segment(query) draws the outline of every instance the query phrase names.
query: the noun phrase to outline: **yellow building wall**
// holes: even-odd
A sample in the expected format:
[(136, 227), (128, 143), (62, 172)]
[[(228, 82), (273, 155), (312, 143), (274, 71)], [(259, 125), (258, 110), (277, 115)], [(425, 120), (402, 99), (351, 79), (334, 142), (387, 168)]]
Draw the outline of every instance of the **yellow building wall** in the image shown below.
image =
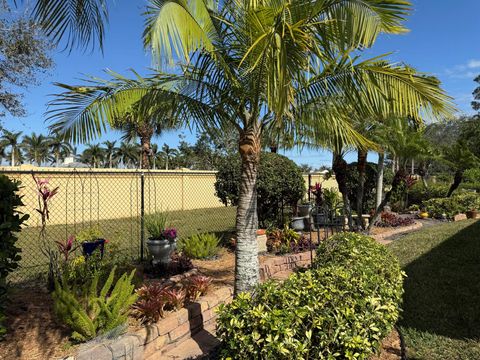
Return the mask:
[[(50, 188), (60, 187), (58, 193), (51, 201), (49, 209), (50, 215), (49, 224), (70, 224), (76, 222), (84, 222), (131, 217), (139, 215), (141, 186), (140, 177), (141, 171), (137, 170), (115, 169), (78, 169), (74, 170), (66, 168), (43, 168), (25, 165), (18, 167), (0, 167), (0, 174), (3, 173), (22, 182), (21, 194), (25, 205), (20, 211), (31, 215), (27, 225), (33, 226), (40, 225), (40, 217), (36, 210), (38, 206), (38, 199), (34, 180), (32, 176), (32, 171), (37, 178), (50, 179)], [(146, 213), (162, 210), (173, 211), (220, 207), (224, 206), (215, 195), (215, 171), (194, 171), (185, 169), (172, 171), (156, 170), (145, 172), (144, 179), (145, 209)], [(325, 188), (336, 188), (337, 184), (334, 178), (325, 180), (323, 174), (313, 174), (311, 181), (312, 185), (320, 181)], [(308, 188), (308, 174), (303, 177)]]

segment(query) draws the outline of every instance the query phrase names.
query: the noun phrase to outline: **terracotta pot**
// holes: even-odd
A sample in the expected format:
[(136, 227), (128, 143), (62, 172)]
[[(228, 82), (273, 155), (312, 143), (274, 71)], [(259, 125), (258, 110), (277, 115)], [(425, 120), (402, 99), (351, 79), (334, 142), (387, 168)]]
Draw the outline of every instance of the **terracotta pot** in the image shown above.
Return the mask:
[(265, 229), (258, 229), (256, 233), (258, 235), (265, 235), (266, 231)]
[(466, 217), (469, 219), (476, 219), (477, 215), (477, 210), (468, 210), (470, 211), (466, 211)]

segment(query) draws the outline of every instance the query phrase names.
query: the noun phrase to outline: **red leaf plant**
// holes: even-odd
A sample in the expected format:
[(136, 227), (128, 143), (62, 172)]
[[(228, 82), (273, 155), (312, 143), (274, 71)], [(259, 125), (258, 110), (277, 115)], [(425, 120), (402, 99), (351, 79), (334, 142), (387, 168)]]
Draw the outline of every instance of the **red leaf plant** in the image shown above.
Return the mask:
[(188, 301), (192, 302), (197, 300), (202, 295), (206, 294), (212, 282), (212, 280), (210, 277), (201, 275), (196, 275), (188, 278), (185, 283), (187, 296)]
[(165, 287), (163, 293), (163, 297), (165, 304), (165, 310), (180, 310), (184, 306), (186, 298), (187, 293), (185, 289), (180, 287)]
[(165, 299), (165, 287), (156, 282), (152, 282), (145, 284), (136, 291), (138, 299), (132, 307), (132, 315), (144, 324), (154, 323), (164, 316)]
[(75, 238), (73, 235), (70, 235), (66, 241), (64, 243), (59, 241), (55, 241), (57, 245), (59, 251), (64, 257), (65, 262), (67, 262), (70, 254), (74, 252), (78, 247), (79, 246), (74, 246), (74, 242)]

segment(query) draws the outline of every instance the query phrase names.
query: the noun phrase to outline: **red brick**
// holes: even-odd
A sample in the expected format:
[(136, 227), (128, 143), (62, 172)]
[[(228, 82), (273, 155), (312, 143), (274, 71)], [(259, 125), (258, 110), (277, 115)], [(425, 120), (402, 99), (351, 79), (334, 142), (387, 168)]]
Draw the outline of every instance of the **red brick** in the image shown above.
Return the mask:
[(169, 313), (166, 318), (163, 319), (157, 323), (158, 331), (159, 335), (164, 335), (168, 333), (177, 327), (178, 327), (178, 319), (175, 313)]

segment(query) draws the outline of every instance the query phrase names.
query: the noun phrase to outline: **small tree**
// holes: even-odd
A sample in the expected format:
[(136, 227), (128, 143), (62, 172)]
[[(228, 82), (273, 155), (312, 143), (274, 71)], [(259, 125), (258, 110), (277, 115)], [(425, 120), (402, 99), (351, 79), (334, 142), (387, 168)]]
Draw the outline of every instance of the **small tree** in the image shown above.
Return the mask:
[[(296, 206), (297, 202), (302, 198), (306, 191), (305, 182), (303, 178), (301, 168), (292, 161), (284, 156), (273, 153), (263, 153), (260, 160), (257, 184), (257, 196), (258, 202), (257, 206), (258, 220), (261, 226), (266, 227), (270, 225), (282, 226), (284, 221), (282, 217), (282, 210), (287, 206)], [(230, 205), (237, 206), (239, 197), (239, 192), (241, 173), (241, 160), (239, 155), (231, 156), (225, 158), (217, 173), (215, 186), (216, 194), (225, 205)]]

